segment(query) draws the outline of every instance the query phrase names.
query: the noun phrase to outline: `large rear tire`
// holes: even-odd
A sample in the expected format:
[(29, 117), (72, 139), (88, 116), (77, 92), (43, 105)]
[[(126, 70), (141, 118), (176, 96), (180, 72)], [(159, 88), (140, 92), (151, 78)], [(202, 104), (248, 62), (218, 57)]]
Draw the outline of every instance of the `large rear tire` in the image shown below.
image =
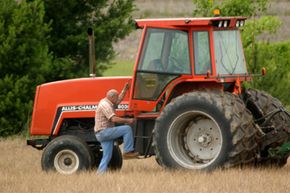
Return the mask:
[[(265, 122), (264, 116), (272, 112), (274, 112), (282, 108), (284, 108), (282, 104), (278, 99), (273, 97), (265, 92), (254, 89), (246, 89), (245, 102), (247, 107), (252, 113), (256, 121), (257, 120), (261, 120), (257, 122), (257, 123), (265, 133), (269, 136), (261, 142), (260, 146), (262, 146), (260, 154), (260, 158), (257, 162), (257, 166), (276, 166), (280, 167), (284, 166), (287, 162), (288, 156), (284, 157), (269, 157), (268, 153), (268, 149), (272, 147), (273, 148), (286, 142), (290, 140), (290, 118), (283, 112), (275, 114), (268, 122)], [(278, 140), (272, 141), (275, 137)], [(262, 145), (266, 143), (268, 145)], [(269, 142), (267, 141), (271, 141), (271, 144)]]
[(247, 110), (243, 102), (236, 96), (227, 92), (217, 91), (199, 91), (197, 92), (189, 93), (178, 97), (165, 107), (160, 116), (156, 121), (155, 127), (153, 133), (153, 145), (155, 152), (157, 162), (162, 166), (172, 168), (178, 168), (198, 170), (211, 170), (220, 167), (225, 168), (253, 162), (256, 156), (257, 146), (255, 139), (256, 134), (251, 113)]
[(44, 151), (42, 155), (41, 164), (43, 170), (47, 171), (51, 170), (56, 171), (62, 174), (72, 174), (82, 170), (89, 169), (91, 165), (92, 161), (91, 154), (90, 150), (88, 146), (84, 141), (77, 137), (68, 135), (64, 135), (56, 138), (48, 144)]

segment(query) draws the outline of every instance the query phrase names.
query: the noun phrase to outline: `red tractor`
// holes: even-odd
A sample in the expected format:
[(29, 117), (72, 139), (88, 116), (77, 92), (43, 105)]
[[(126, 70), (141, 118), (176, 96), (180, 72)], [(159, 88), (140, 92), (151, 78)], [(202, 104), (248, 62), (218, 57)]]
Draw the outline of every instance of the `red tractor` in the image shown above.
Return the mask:
[[(130, 82), (131, 88), (125, 99), (117, 108), (117, 115), (124, 117), (134, 117), (136, 122), (133, 128), (135, 139), (135, 150), (146, 158), (155, 155), (158, 163), (162, 166), (170, 168), (180, 168), (196, 170), (211, 170), (217, 168), (225, 168), (247, 164), (264, 165), (274, 165), (282, 166), (286, 164), (289, 153), (290, 115), (279, 101), (264, 92), (252, 89), (244, 89), (241, 84), (246, 81), (251, 81), (252, 75), (248, 73), (244, 56), (239, 27), (244, 26), (246, 18), (242, 17), (215, 17), (207, 18), (153, 19), (136, 20), (136, 26), (143, 30), (137, 57), (133, 77), (95, 77), (66, 80), (37, 85), (30, 131), (31, 138), (26, 143), (40, 149), (44, 149), (41, 162), (43, 170), (55, 170), (61, 173), (69, 174), (84, 169), (88, 169), (98, 165), (102, 154), (102, 150), (93, 132), (95, 110), (99, 102), (110, 88), (114, 88), (120, 91), (126, 82)], [(117, 141), (110, 165), (110, 169), (120, 169), (122, 165), (122, 157)]]

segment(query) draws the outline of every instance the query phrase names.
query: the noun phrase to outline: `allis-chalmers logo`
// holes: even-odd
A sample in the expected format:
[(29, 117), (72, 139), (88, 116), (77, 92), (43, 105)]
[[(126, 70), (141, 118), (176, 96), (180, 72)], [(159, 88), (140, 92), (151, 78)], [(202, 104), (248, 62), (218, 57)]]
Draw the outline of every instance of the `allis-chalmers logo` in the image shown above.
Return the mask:
[[(71, 106), (63, 106), (61, 110), (62, 112), (67, 111), (95, 111), (97, 109), (97, 105), (75, 105)], [(119, 110), (124, 110), (128, 109), (128, 104), (119, 104), (117, 108)]]

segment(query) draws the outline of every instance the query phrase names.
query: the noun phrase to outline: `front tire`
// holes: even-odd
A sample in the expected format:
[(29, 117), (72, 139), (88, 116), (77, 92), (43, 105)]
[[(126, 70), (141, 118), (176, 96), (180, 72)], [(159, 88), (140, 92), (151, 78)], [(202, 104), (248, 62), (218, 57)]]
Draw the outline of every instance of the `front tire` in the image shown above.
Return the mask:
[(56, 171), (62, 174), (72, 174), (82, 170), (89, 169), (91, 165), (92, 161), (91, 154), (90, 150), (88, 146), (84, 141), (77, 137), (68, 135), (64, 135), (56, 138), (48, 144), (44, 151), (42, 155), (41, 164), (43, 171), (47, 171), (51, 170)]
[(198, 170), (211, 170), (220, 167), (228, 167), (240, 165), (254, 161), (256, 154), (257, 145), (255, 139), (256, 131), (254, 127), (252, 116), (243, 103), (238, 97), (229, 93), (220, 91), (200, 91), (191, 93), (178, 97), (165, 107), (159, 118), (157, 119), (153, 133), (153, 145), (155, 152), (157, 162), (162, 166), (170, 168), (178, 168)]

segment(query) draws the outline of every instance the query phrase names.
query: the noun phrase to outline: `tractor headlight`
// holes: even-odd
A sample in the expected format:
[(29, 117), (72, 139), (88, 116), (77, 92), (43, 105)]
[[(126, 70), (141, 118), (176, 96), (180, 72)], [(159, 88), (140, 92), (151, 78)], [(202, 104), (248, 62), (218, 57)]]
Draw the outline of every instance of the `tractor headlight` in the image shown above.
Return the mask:
[(237, 20), (236, 23), (236, 27), (240, 27), (244, 26), (245, 22), (244, 20)]
[(223, 21), (219, 21), (218, 27), (220, 27), (218, 28), (222, 27)]
[(228, 20), (219, 20), (213, 21), (212, 25), (213, 23), (213, 26), (220, 28), (226, 28), (230, 26), (230, 24), (231, 20), (227, 19)]
[(225, 19), (223, 27), (225, 27), (225, 29), (228, 25), (228, 21), (226, 20)]
[(244, 26), (245, 22), (246, 21), (242, 20), (240, 22), (240, 27)]

